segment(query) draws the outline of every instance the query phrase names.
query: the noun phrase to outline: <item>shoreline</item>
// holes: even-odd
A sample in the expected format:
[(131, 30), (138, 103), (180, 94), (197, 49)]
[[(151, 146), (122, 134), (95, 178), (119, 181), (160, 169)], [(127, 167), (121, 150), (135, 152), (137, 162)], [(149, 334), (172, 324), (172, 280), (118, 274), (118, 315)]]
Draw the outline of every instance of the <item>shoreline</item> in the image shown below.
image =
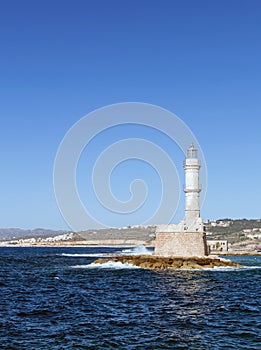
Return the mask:
[[(64, 243), (57, 243), (59, 242), (45, 244), (41, 243), (27, 244), (28, 243), (20, 244), (3, 244), (2, 245), (0, 241), (0, 247), (7, 248), (134, 248), (141, 245), (147, 248), (154, 248), (154, 244), (140, 241), (138, 244), (123, 243), (119, 244), (111, 244), (107, 243), (100, 244), (96, 243), (90, 244), (88, 241), (88, 244), (82, 242), (78, 242), (72, 243), (73, 242)], [(248, 251), (241, 249), (243, 250), (230, 250), (226, 252), (212, 251), (208, 256), (261, 256), (261, 252), (257, 251)]]

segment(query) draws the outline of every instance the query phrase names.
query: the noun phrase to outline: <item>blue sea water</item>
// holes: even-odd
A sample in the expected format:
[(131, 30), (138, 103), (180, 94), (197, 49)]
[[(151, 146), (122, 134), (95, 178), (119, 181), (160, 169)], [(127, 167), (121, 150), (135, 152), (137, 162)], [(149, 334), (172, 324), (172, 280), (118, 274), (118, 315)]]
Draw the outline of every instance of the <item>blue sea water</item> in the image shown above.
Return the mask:
[(119, 249), (101, 248), (0, 248), (0, 349), (115, 349), (198, 349), (261, 349), (260, 291), (261, 257), (233, 257), (234, 260), (248, 267), (243, 269), (219, 269), (199, 271), (192, 270), (155, 271), (112, 265), (106, 267), (90, 265), (97, 255), (112, 253)]

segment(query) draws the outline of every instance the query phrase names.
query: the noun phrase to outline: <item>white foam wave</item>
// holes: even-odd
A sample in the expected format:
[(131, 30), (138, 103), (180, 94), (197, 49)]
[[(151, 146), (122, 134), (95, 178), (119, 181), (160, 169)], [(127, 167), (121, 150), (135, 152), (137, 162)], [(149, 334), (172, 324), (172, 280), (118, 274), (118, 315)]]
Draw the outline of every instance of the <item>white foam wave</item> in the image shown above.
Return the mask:
[(261, 269), (261, 266), (244, 266), (243, 268), (244, 270), (247, 269)]
[(135, 269), (140, 267), (132, 265), (131, 264), (118, 262), (108, 261), (108, 262), (100, 264), (98, 263), (93, 263), (86, 265), (79, 265), (71, 266), (72, 268), (79, 269), (119, 269)]
[(223, 272), (228, 271), (235, 271), (240, 269), (238, 268), (237, 268), (229, 266), (215, 266), (212, 268), (205, 268), (202, 270), (211, 271), (225, 271)]
[(228, 267), (220, 266), (216, 266), (212, 268), (182, 268), (176, 269), (180, 271), (186, 270), (184, 271), (206, 271), (217, 272), (235, 271), (239, 272), (243, 270), (257, 269), (261, 269), (261, 266), (247, 266), (239, 267), (241, 268), (226, 266)]
[(139, 246), (137, 246), (132, 249), (125, 249), (120, 252), (124, 255), (151, 255), (153, 252), (145, 247), (146, 246), (141, 245)]

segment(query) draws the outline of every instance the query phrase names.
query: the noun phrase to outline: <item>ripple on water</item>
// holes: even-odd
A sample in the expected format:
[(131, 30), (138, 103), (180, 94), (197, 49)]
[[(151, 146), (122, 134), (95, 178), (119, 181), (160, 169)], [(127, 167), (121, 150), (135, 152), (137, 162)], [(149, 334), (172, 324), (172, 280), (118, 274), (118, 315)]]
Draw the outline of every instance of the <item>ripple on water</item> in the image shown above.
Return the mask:
[[(110, 254), (113, 250), (78, 249), (35, 249), (22, 250), (14, 249), (0, 250), (0, 289), (1, 295), (0, 304), (1, 316), (0, 325), (1, 349), (97, 349), (224, 349), (259, 349), (260, 342), (260, 269), (249, 268), (236, 270), (219, 271), (152, 271), (136, 268), (97, 268), (89, 267), (95, 258), (90, 254)], [(260, 261), (249, 257), (246, 263), (250, 266), (261, 266)], [(63, 253), (73, 255), (66, 257)]]

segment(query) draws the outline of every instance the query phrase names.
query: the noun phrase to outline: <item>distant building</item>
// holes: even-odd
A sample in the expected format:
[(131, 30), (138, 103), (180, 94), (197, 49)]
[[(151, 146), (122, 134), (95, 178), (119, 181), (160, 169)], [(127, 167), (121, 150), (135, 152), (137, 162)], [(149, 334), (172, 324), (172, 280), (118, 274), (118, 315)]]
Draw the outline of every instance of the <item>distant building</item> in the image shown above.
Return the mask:
[(226, 219), (226, 221), (220, 220), (211, 220), (213, 221), (209, 221), (211, 227), (228, 227), (230, 226), (232, 222), (231, 220), (227, 221)]
[(261, 239), (261, 234), (257, 233), (252, 233), (254, 234), (247, 234), (246, 237), (252, 239)]
[(228, 251), (228, 241), (226, 240), (207, 240), (207, 243), (210, 254), (212, 252), (224, 252)]

